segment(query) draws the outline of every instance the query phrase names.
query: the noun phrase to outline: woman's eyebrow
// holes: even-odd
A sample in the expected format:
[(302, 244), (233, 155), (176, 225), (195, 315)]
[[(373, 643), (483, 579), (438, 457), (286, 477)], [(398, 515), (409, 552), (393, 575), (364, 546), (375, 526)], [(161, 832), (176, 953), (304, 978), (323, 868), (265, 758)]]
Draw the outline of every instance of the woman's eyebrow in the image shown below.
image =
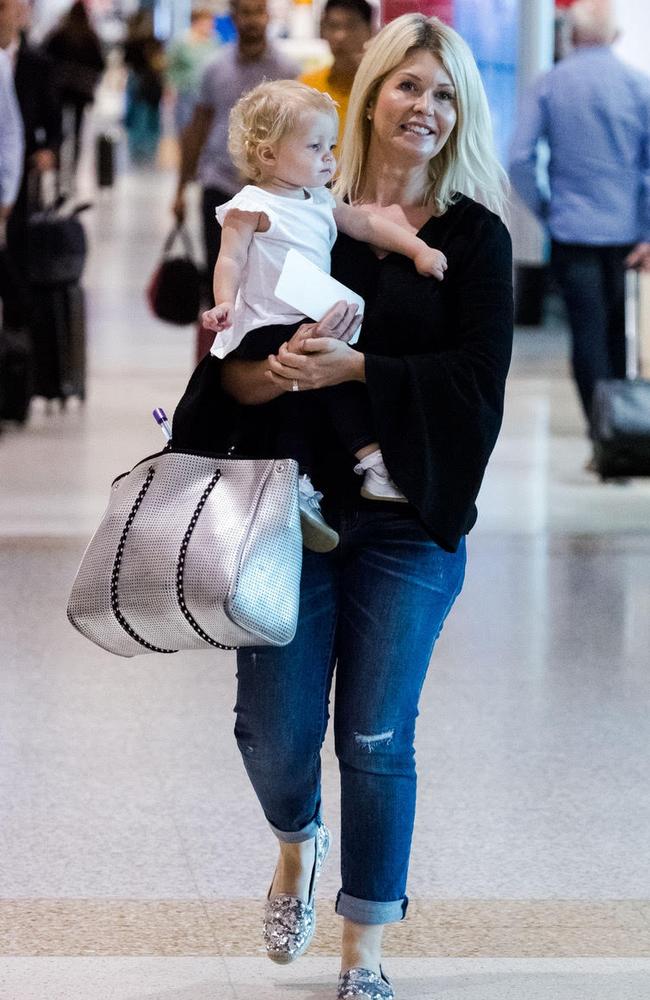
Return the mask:
[[(415, 72), (407, 70), (400, 70), (400, 73), (404, 76), (408, 76), (421, 83), (423, 82), (423, 78)], [(449, 81), (445, 81), (441, 82), (436, 82), (433, 86), (440, 87), (444, 87), (450, 90), (455, 92), (455, 88), (453, 84)]]

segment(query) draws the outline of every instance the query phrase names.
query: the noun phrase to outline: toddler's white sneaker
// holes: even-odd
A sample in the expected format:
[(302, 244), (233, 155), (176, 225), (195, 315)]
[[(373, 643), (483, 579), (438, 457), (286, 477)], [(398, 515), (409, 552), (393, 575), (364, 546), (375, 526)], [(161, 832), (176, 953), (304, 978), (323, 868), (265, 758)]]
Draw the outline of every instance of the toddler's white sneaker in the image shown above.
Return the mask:
[(383, 500), (397, 502), (408, 502), (404, 496), (392, 480), (384, 463), (381, 451), (378, 450), (360, 460), (354, 469), (355, 473), (365, 476), (360, 491), (363, 498), (373, 500)]

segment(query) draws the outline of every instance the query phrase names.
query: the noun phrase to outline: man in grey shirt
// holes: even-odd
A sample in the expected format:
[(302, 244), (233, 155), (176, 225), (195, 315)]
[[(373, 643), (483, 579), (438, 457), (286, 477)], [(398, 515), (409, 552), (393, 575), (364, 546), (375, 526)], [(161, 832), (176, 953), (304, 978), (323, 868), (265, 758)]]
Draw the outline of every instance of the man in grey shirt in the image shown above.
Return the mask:
[(228, 201), (242, 186), (242, 180), (231, 162), (227, 149), (228, 123), (230, 111), (242, 94), (265, 80), (295, 78), (300, 72), (298, 65), (281, 54), (267, 39), (269, 19), (266, 0), (232, 0), (231, 12), (238, 36), (237, 42), (224, 48), (204, 72), (193, 117), (181, 137), (181, 168), (173, 211), (180, 222), (185, 216), (185, 186), (196, 176), (203, 189), (202, 208), (206, 263), (211, 295), (211, 280), (220, 245), (220, 230), (215, 217), (215, 207)]

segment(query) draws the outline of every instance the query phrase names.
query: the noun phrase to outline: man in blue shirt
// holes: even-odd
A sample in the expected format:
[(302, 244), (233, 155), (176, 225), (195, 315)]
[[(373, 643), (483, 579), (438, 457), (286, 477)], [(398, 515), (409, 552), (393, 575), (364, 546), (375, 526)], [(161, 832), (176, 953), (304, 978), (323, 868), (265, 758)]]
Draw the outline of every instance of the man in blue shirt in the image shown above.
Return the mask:
[[(590, 421), (593, 390), (596, 380), (625, 376), (624, 299), (624, 267), (635, 266), (650, 270), (650, 78), (621, 62), (610, 48), (618, 32), (610, 14), (588, 0), (579, 0), (571, 9), (575, 50), (535, 83), (524, 104), (512, 145), (510, 171), (513, 186), (530, 209), (547, 228), (552, 240), (551, 265), (566, 303), (573, 344), (572, 357), (574, 375), (585, 415)], [(547, 184), (538, 171), (538, 143), (545, 138), (550, 151)]]
[(4, 242), (2, 231), (18, 192), (22, 178), (23, 168), (24, 140), (23, 126), (14, 86), (12, 65), (9, 57), (0, 46), (0, 244)]

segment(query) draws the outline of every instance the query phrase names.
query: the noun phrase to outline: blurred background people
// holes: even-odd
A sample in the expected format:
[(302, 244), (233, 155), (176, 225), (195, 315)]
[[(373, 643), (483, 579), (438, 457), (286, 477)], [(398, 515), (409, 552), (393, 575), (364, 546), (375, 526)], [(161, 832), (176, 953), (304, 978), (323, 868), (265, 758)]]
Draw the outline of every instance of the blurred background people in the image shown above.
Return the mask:
[(54, 29), (44, 40), (43, 49), (52, 60), (54, 80), (58, 88), (63, 109), (65, 128), (72, 127), (74, 137), (73, 168), (77, 166), (80, 150), (80, 140), (85, 110), (93, 102), (95, 90), (105, 67), (105, 63), (99, 38), (93, 27), (83, 0), (76, 0)]
[(160, 104), (163, 92), (165, 64), (164, 46), (154, 35), (151, 11), (141, 10), (127, 20), (127, 34), (124, 46), (124, 61), (128, 71), (126, 94), (125, 124), (130, 157), (134, 164), (152, 162), (157, 150), (161, 132), (160, 113)]
[(24, 150), (23, 173), (17, 197), (7, 221), (7, 255), (15, 279), (4, 301), (4, 318), (7, 325), (17, 328), (29, 326), (29, 294), (27, 228), (29, 213), (38, 197), (39, 182), (42, 175), (56, 167), (58, 153), (61, 143), (61, 108), (49, 58), (29, 45), (22, 31), (26, 9), (19, 0), (0, 0), (0, 48), (4, 49), (13, 66), (15, 89), (24, 129)]
[(298, 65), (281, 53), (268, 39), (269, 14), (266, 0), (232, 0), (231, 13), (238, 37), (236, 42), (223, 47), (219, 55), (204, 71), (193, 116), (181, 137), (181, 167), (173, 210), (178, 220), (183, 220), (185, 213), (185, 188), (196, 176), (202, 188), (202, 210), (206, 271), (206, 299), (213, 305), (212, 276), (219, 250), (221, 231), (215, 216), (215, 207), (228, 201), (242, 187), (243, 181), (230, 159), (227, 149), (228, 122), (231, 109), (243, 93), (265, 80), (296, 78), (299, 72)]
[[(592, 395), (596, 380), (625, 377), (624, 296), (624, 270), (626, 266), (650, 266), (650, 79), (618, 59), (610, 47), (618, 32), (610, 6), (596, 0), (578, 0), (570, 10), (574, 51), (536, 82), (524, 103), (511, 148), (510, 174), (514, 186), (527, 206), (547, 228), (552, 241), (551, 266), (566, 304), (572, 341), (572, 369), (587, 423), (591, 420)], [(539, 179), (538, 140), (545, 139), (551, 152), (547, 175)]]
[(167, 81), (175, 90), (174, 120), (177, 134), (180, 134), (190, 121), (198, 95), (202, 74), (207, 64), (214, 56), (218, 48), (218, 43), (214, 30), (214, 16), (209, 8), (201, 7), (192, 10), (190, 27), (184, 35), (176, 40), (169, 46), (167, 56)]
[[(23, 126), (14, 86), (12, 65), (9, 57), (2, 47), (0, 50), (0, 250), (4, 246), (6, 222), (17, 195), (22, 178), (24, 154), (24, 143)], [(0, 298), (3, 298), (3, 291), (0, 285)]]
[(314, 72), (304, 74), (299, 78), (302, 82), (330, 95), (338, 103), (339, 125), (339, 141), (343, 134), (349, 97), (353, 81), (365, 47), (372, 34), (372, 8), (366, 0), (327, 0), (323, 10), (321, 21), (321, 36), (328, 44), (333, 60), (331, 65)]

